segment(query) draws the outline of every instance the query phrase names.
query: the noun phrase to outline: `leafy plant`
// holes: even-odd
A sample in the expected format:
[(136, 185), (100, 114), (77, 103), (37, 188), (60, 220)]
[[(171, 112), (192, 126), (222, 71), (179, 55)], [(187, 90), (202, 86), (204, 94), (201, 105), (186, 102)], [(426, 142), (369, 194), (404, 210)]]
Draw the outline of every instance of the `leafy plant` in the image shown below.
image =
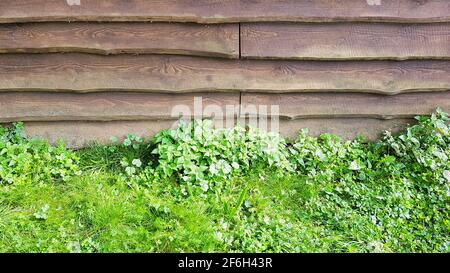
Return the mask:
[(49, 206), (47, 205), (45, 205), (41, 207), (38, 211), (33, 214), (36, 219), (43, 220), (47, 219), (47, 212), (49, 208)]
[[(417, 117), (418, 124), (408, 127), (405, 133), (395, 136), (388, 132), (379, 142), (364, 144), (360, 139), (344, 142), (335, 136), (323, 135), (318, 138), (309, 137), (304, 130), (289, 149), (291, 153), (291, 161), (298, 173), (305, 176), (308, 184), (313, 185), (320, 194), (309, 200), (302, 201), (304, 208), (308, 210), (313, 219), (330, 230), (343, 230), (352, 239), (356, 231), (352, 226), (359, 224), (358, 229), (364, 229), (368, 231), (366, 240), (371, 242), (366, 250), (388, 251), (399, 249), (411, 251), (430, 251), (437, 249), (444, 251), (449, 248), (449, 227), (450, 211), (449, 200), (450, 194), (448, 177), (450, 149), (450, 144), (448, 118), (446, 114), (439, 110), (430, 117)], [(336, 246), (346, 251), (350, 250), (342, 246)]]
[(78, 157), (74, 152), (67, 150), (61, 142), (57, 143), (54, 147), (50, 146), (46, 141), (25, 138), (23, 134), (23, 124), (18, 123), (9, 128), (0, 127), (0, 183), (5, 183), (9, 184), (23, 182), (31, 182), (35, 181), (39, 182), (57, 180), (67, 181), (74, 175), (79, 174), (78, 161)]
[(128, 175), (134, 175), (141, 166), (146, 166), (151, 159), (151, 157), (147, 150), (147, 145), (143, 138), (130, 134), (128, 134), (124, 140), (120, 142), (116, 137), (111, 137), (111, 144), (107, 145), (92, 144), (89, 148), (81, 150), (78, 153), (81, 159), (80, 164), (81, 169), (88, 171), (113, 171), (119, 173), (125, 172)]
[(273, 167), (281, 171), (287, 171), (291, 169), (287, 156), (285, 140), (277, 134), (262, 132), (255, 128), (245, 128), (238, 126), (230, 130), (224, 129), (213, 129), (210, 120), (197, 121), (187, 124), (183, 123), (175, 130), (165, 130), (156, 135), (153, 142), (154, 149), (152, 153), (157, 155), (158, 161), (153, 173), (158, 177), (165, 178), (174, 177), (179, 181), (189, 185), (198, 185), (205, 193), (211, 187), (215, 179), (228, 178), (234, 175), (247, 172), (253, 167), (261, 164), (269, 167)]
[(77, 152), (67, 151), (61, 143), (52, 148), (47, 142), (24, 138), (21, 123), (9, 128), (0, 127), (0, 252), (269, 252), (450, 252), (450, 209), (449, 120), (446, 114), (439, 110), (429, 117), (417, 117), (417, 123), (398, 135), (387, 133), (379, 141), (367, 143), (361, 138), (351, 141), (342, 141), (339, 137), (327, 134), (312, 138), (304, 129), (295, 141), (289, 142), (275, 134), (262, 132), (253, 128), (213, 129), (207, 120), (181, 125), (178, 129), (161, 131), (150, 143), (130, 134), (120, 143), (116, 140), (110, 145), (95, 145)]

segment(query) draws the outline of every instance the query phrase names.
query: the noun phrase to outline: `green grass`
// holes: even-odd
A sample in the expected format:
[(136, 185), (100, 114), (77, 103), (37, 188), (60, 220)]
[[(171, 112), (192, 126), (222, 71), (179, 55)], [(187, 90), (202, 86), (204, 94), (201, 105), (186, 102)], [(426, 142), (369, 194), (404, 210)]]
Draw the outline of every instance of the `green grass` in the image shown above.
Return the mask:
[(130, 135), (124, 142), (106, 146), (97, 145), (75, 152), (59, 147), (53, 148), (44, 141), (30, 140), (21, 136), (19, 124), (11, 129), (2, 129), (0, 147), (0, 252), (450, 252), (450, 180), (448, 119), (444, 113), (439, 112), (430, 118), (418, 118), (419, 123), (398, 136), (387, 135), (382, 141), (366, 144), (360, 141), (344, 142), (329, 134), (313, 139), (302, 132), (297, 140), (289, 143), (279, 137), (251, 131), (237, 130), (227, 135), (199, 124), (191, 128), (162, 132), (149, 143)]
[[(159, 183), (149, 186), (131, 185), (113, 173), (94, 172), (83, 175), (67, 183), (28, 183), (1, 188), (0, 230), (0, 252), (63, 252), (72, 251), (95, 252), (182, 252), (261, 251), (335, 251), (329, 247), (335, 239), (321, 237), (322, 228), (309, 219), (296, 215), (290, 194), (285, 191), (297, 184), (295, 180), (285, 179), (281, 181), (276, 178), (263, 180), (259, 177), (236, 178), (231, 181), (226, 192), (218, 196), (180, 198), (172, 192), (174, 186)], [(44, 219), (38, 219), (35, 214), (41, 212), (46, 205), (48, 209), (44, 214)], [(244, 206), (242, 196), (243, 188), (251, 188), (246, 195)], [(284, 227), (290, 222), (294, 223), (292, 227)], [(286, 186), (284, 191), (279, 187)], [(292, 245), (293, 241), (300, 244)], [(274, 188), (274, 192), (267, 189)]]

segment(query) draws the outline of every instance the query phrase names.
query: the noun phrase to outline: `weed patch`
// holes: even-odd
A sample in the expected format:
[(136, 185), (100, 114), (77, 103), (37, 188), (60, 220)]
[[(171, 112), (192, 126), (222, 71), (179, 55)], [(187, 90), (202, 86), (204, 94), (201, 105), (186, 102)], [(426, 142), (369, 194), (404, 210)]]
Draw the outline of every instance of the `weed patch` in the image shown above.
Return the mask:
[(198, 121), (181, 125), (177, 130), (164, 130), (149, 141), (130, 135), (122, 142), (105, 146), (97, 145), (75, 152), (66, 149), (62, 143), (52, 147), (45, 141), (25, 138), (22, 134), (22, 124), (0, 129), (0, 252), (450, 252), (450, 216), (450, 134), (447, 114), (439, 110), (429, 117), (417, 117), (417, 123), (398, 135), (385, 134), (378, 142), (367, 143), (361, 138), (351, 141), (343, 141), (337, 136), (326, 134), (313, 138), (303, 129), (294, 141), (288, 141), (276, 134), (262, 132), (254, 128), (212, 129), (210, 121)]

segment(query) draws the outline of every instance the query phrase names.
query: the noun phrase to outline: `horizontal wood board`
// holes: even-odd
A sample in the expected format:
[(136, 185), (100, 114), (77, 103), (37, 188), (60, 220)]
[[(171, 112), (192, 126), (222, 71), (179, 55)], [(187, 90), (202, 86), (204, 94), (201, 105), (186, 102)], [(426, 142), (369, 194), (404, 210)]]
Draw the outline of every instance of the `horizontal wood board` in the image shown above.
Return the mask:
[(190, 0), (111, 0), (107, 1), (89, 0), (1, 0), (0, 5), (0, 23), (51, 21), (159, 21), (182, 22), (215, 23), (270, 21), (323, 22), (334, 21), (380, 21), (403, 22), (441, 22), (450, 20), (450, 8), (448, 0), (312, 0)]
[(235, 58), (239, 58), (239, 28), (238, 24), (203, 25), (186, 23), (144, 23), (140, 22), (114, 23), (78, 22), (74, 23), (40, 23), (18, 24), (0, 24), (0, 53), (38, 53), (61, 52), (76, 52), (100, 54), (118, 54), (122, 53), (135, 54), (175, 54)]
[[(182, 94), (142, 93), (123, 92), (78, 94), (70, 93), (28, 92), (0, 93), (0, 122), (31, 121), (68, 121), (73, 120), (84, 121), (143, 120), (160, 120), (175, 119), (182, 116), (205, 118), (224, 116), (238, 116), (240, 97), (238, 93), (204, 93)], [(235, 111), (230, 111), (227, 106), (235, 106)]]
[(450, 59), (450, 23), (424, 24), (361, 23), (353, 22), (351, 23), (319, 23), (315, 24), (303, 23), (242, 23), (241, 28), (241, 55), (244, 58), (318, 60), (397, 60), (416, 59)]
[[(153, 120), (149, 121), (117, 121), (103, 122), (81, 121), (41, 122), (25, 122), (25, 132), (28, 136), (47, 139), (53, 144), (59, 139), (64, 140), (68, 147), (77, 149), (85, 147), (95, 142), (104, 144), (109, 143), (112, 136), (122, 139), (129, 133), (148, 138), (153, 136), (162, 129), (173, 128), (177, 127), (177, 121), (171, 120), (164, 120), (158, 121)], [(416, 122), (411, 119), (401, 119), (383, 120), (359, 118), (337, 118), (333, 119), (313, 119), (281, 120), (278, 126), (280, 134), (293, 140), (298, 135), (300, 128), (309, 128), (310, 135), (316, 136), (323, 133), (331, 133), (336, 134), (346, 139), (352, 139), (360, 135), (364, 135), (367, 140), (374, 140), (380, 137), (385, 129), (393, 132), (397, 132), (405, 128), (409, 124), (413, 124)], [(271, 123), (269, 122), (266, 128), (270, 130)], [(223, 123), (219, 121), (221, 127)]]
[[(417, 115), (427, 115), (433, 112), (438, 107), (447, 112), (450, 112), (450, 92), (431, 92), (429, 93), (419, 93), (401, 94), (394, 96), (388, 96), (372, 94), (342, 93), (315, 93), (301, 94), (297, 93), (287, 94), (243, 93), (241, 101), (241, 116), (248, 116), (265, 115), (272, 116), (277, 116), (281, 118), (294, 119), (320, 118), (333, 117), (360, 117), (382, 119), (405, 118), (411, 118)], [(273, 105), (278, 106), (278, 108), (272, 108)]]
[(11, 91), (47, 91), (60, 92), (65, 91), (80, 92), (119, 91), (161, 92), (175, 93), (192, 92), (247, 92), (358, 92), (388, 94), (425, 91), (450, 91), (450, 62), (425, 60), (400, 62), (392, 61), (373, 61), (369, 63), (356, 61), (340, 62), (251, 60), (232, 60), (212, 58), (177, 56), (147, 55), (138, 56), (120, 55), (103, 56), (73, 53), (65, 54), (0, 54), (0, 92)]

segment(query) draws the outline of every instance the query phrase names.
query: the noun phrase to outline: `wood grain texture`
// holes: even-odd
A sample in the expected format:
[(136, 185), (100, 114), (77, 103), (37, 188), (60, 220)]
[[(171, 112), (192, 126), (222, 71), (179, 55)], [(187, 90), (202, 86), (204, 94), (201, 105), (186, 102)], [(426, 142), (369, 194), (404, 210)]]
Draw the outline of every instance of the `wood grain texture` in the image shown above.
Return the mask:
[(403, 22), (441, 22), (450, 20), (450, 9), (448, 0), (302, 0), (145, 0), (111, 0), (107, 1), (89, 0), (80, 0), (80, 5), (68, 5), (77, 1), (71, 0), (1, 0), (0, 5), (0, 23), (20, 22), (55, 21), (160, 21), (183, 22), (212, 23), (270, 21), (289, 21), (312, 22), (337, 21), (380, 21)]
[[(0, 22), (31, 22), (54, 21), (155, 21), (178, 22), (217, 23), (230, 21), (228, 18), (239, 12), (239, 0), (125, 0), (110, 0), (106, 1), (90, 0), (79, 0), (80, 5), (76, 5), (77, 0), (2, 0), (0, 3)], [(75, 3), (69, 6), (68, 2)]]
[[(150, 121), (118, 121), (102, 122), (80, 121), (42, 122), (25, 122), (25, 132), (28, 136), (46, 139), (53, 143), (60, 139), (64, 140), (68, 147), (77, 149), (85, 147), (94, 142), (103, 144), (110, 143), (110, 138), (114, 136), (121, 140), (125, 138), (127, 134), (131, 134), (147, 138), (151, 137), (161, 130), (169, 128), (176, 128), (178, 122), (174, 120), (164, 120), (160, 121), (152, 120)], [(414, 124), (415, 121), (410, 119), (400, 119), (384, 120), (357, 118), (337, 118), (333, 119), (313, 119), (281, 120), (279, 124), (279, 132), (284, 136), (294, 140), (301, 128), (309, 128), (310, 134), (316, 136), (322, 133), (331, 133), (336, 134), (346, 139), (352, 139), (360, 135), (364, 135), (367, 140), (374, 140), (380, 137), (384, 130), (389, 130), (393, 132), (397, 132), (403, 129), (409, 124)], [(270, 121), (268, 127), (270, 130)]]
[(0, 25), (0, 53), (25, 53), (72, 52), (78, 52), (104, 54), (130, 53), (135, 54), (151, 53), (158, 54), (175, 54), (235, 58), (239, 58), (239, 26), (235, 24), (215, 25), (208, 25), (169, 23), (94, 23), (81, 23), (41, 23), (19, 24), (6, 24)]
[(317, 119), (307, 119), (285, 120), (280, 120), (279, 130), (282, 135), (290, 139), (295, 139), (298, 135), (299, 130), (302, 128), (308, 128), (310, 135), (317, 136), (324, 133), (335, 134), (347, 140), (353, 139), (359, 136), (364, 136), (365, 140), (372, 141), (379, 139), (385, 130), (395, 133), (405, 129), (409, 125), (417, 123), (414, 119), (397, 119), (383, 120), (367, 118), (319, 118)]
[[(281, 118), (292, 119), (324, 118), (335, 117), (347, 118), (352, 117), (382, 119), (405, 118), (411, 118), (417, 115), (427, 115), (433, 112), (438, 107), (447, 112), (450, 112), (450, 92), (430, 92), (428, 93), (419, 93), (401, 94), (394, 96), (388, 96), (373, 94), (341, 93), (315, 93), (303, 94), (299, 93), (283, 94), (245, 93), (242, 94), (241, 115), (253, 117), (259, 115), (277, 116)], [(279, 106), (278, 111), (270, 111), (272, 105)]]
[(242, 22), (279, 21), (314, 22), (360, 21), (381, 22), (430, 22), (449, 21), (450, 12), (450, 3), (446, 0), (344, 0), (268, 0), (241, 0), (240, 3)]
[(450, 90), (450, 62), (442, 61), (406, 61), (402, 62), (388, 61), (356, 62), (327, 62), (307, 61), (235, 60), (179, 56), (145, 55), (138, 56), (122, 55), (101, 56), (89, 54), (69, 53), (65, 54), (0, 54), (0, 91), (57, 91), (86, 92), (112, 91), (167, 92), (206, 92), (233, 91), (276, 92), (362, 92), (388, 94), (423, 91), (443, 91)]
[[(240, 98), (239, 93), (204, 93), (182, 94), (142, 93), (122, 92), (77, 94), (73, 93), (20, 92), (0, 93), (0, 122), (31, 121), (66, 121), (70, 120), (87, 121), (139, 120), (160, 120), (177, 118), (181, 115), (190, 117), (209, 118), (214, 116), (237, 115)], [(227, 105), (236, 106), (236, 113), (227, 110)]]
[[(27, 136), (49, 140), (51, 144), (63, 139), (68, 147), (77, 149), (82, 148), (94, 143), (106, 144), (111, 142), (111, 137), (116, 137), (121, 141), (129, 134), (142, 137), (148, 139), (164, 129), (173, 129), (177, 128), (179, 124), (179, 120), (140, 120), (138, 121), (108, 121), (104, 122), (92, 121), (37, 121), (25, 122), (25, 132)], [(221, 119), (213, 120), (213, 126), (222, 128), (227, 124)], [(232, 121), (229, 125), (230, 127), (237, 123)]]
[(85, 147), (94, 143), (105, 144), (111, 143), (111, 137), (117, 137), (119, 141), (125, 139), (128, 134), (148, 138), (153, 136), (161, 130), (170, 128), (176, 124), (176, 121), (170, 120), (153, 120), (149, 121), (121, 121), (101, 122), (79, 121), (45, 122), (25, 122), (25, 134), (28, 136), (47, 140), (53, 144), (59, 140), (63, 140), (67, 147), (77, 149)]
[(245, 58), (272, 58), (314, 60), (348, 60), (356, 59), (367, 60), (386, 59), (395, 60), (418, 59), (450, 59), (450, 23), (424, 24), (399, 24), (377, 23), (335, 23), (331, 24), (283, 23), (243, 23), (241, 27), (241, 56)]

